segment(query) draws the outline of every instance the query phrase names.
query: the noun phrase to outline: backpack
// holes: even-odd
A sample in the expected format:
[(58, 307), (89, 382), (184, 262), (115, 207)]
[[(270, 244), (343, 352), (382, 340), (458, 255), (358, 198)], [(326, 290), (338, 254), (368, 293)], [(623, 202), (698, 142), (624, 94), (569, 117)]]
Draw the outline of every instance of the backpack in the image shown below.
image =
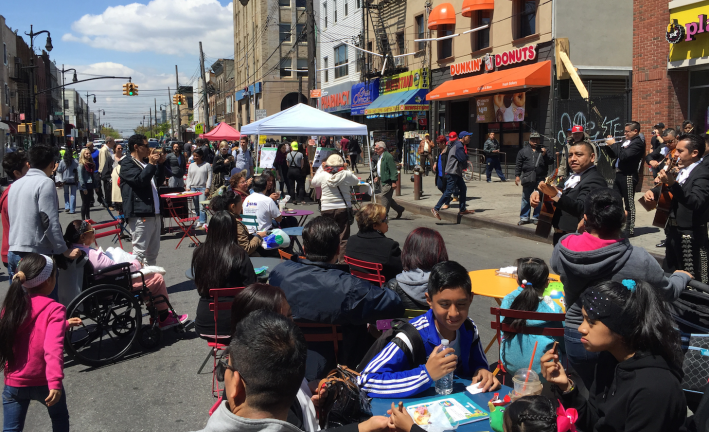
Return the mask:
[[(402, 350), (406, 356), (412, 368), (426, 363), (427, 356), (422, 337), (416, 328), (405, 319), (394, 319), (391, 324), (391, 328), (385, 332), (377, 339), (364, 356), (358, 365), (356, 371), (361, 373), (376, 355), (377, 356), (391, 341)], [(409, 349), (407, 344), (400, 338), (395, 337), (402, 332), (412, 344), (413, 352)]]

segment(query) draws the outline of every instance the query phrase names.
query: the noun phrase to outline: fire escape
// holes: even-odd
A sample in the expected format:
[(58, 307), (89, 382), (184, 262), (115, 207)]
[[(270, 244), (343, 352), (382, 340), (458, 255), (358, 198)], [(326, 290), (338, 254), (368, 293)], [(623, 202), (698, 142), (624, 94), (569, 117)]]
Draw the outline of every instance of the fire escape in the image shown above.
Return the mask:
[[(376, 43), (376, 50), (384, 57), (377, 57), (376, 61), (370, 53), (363, 56), (364, 65), (361, 69), (363, 74), (363, 79), (371, 79), (384, 75), (389, 75), (405, 71), (407, 67), (397, 67), (392, 50), (386, 23), (383, 15), (388, 8), (403, 2), (405, 0), (365, 0), (363, 6), (366, 11), (365, 22), (365, 38), (370, 34), (369, 29), (370, 24)], [(368, 46), (363, 47), (369, 50)]]

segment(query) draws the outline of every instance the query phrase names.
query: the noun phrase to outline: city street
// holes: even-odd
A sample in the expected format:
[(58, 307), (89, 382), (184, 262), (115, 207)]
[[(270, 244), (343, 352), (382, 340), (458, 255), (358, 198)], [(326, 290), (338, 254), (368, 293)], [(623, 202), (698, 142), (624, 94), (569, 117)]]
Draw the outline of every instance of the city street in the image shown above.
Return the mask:
[[(159, 347), (151, 352), (143, 352), (138, 348), (118, 363), (98, 368), (92, 368), (66, 361), (64, 385), (73, 429), (85, 432), (102, 431), (190, 431), (202, 428), (207, 421), (209, 409), (215, 401), (211, 396), (211, 375), (209, 366), (198, 376), (197, 371), (208, 352), (207, 344), (192, 331), (181, 337), (171, 330), (167, 330)], [(388, 236), (403, 244), (407, 234), (416, 227), (423, 226), (439, 230), (446, 241), (449, 257), (461, 263), (470, 270), (493, 268), (511, 265), (517, 257), (537, 256), (549, 261), (552, 249), (550, 245), (523, 239), (494, 230), (473, 228), (441, 222), (427, 216), (410, 215), (407, 211), (401, 220), (391, 220)], [(173, 250), (179, 239), (173, 235), (164, 235), (157, 264), (167, 269), (166, 280), (171, 301), (178, 312), (195, 316), (198, 296), (193, 284), (183, 274), (189, 268), (193, 249), (183, 243), (178, 250)], [(490, 307), (497, 305), (490, 298), (476, 297), (470, 309), (471, 316), (478, 326), (482, 339), (486, 344), (492, 337)], [(33, 402), (28, 413), (26, 431), (44, 431), (52, 429), (45, 407)], [(98, 222), (108, 220), (108, 214), (97, 207), (92, 210), (92, 218)], [(4, 298), (7, 288), (6, 271), (0, 278), (0, 297)], [(497, 361), (496, 345), (488, 354), (489, 363)], [(62, 211), (60, 219), (64, 228), (72, 218)], [(108, 237), (98, 241), (105, 248), (112, 245)], [(298, 207), (317, 211), (316, 205)], [(131, 251), (130, 243), (124, 243), (126, 250)]]

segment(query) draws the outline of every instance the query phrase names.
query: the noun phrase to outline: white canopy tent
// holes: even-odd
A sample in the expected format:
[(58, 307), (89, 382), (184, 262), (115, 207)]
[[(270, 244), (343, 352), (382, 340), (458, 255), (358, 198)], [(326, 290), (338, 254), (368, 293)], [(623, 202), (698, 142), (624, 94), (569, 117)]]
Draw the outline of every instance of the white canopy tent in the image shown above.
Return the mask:
[[(292, 107), (242, 127), (240, 131), (241, 135), (284, 135), (307, 136), (328, 136), (332, 135), (351, 136), (364, 136), (367, 143), (363, 150), (370, 152), (369, 137), (367, 126), (325, 112), (305, 104), (300, 103)], [(370, 178), (373, 179), (371, 161), (371, 155), (369, 155)], [(260, 152), (260, 148), (257, 154), (257, 166)]]

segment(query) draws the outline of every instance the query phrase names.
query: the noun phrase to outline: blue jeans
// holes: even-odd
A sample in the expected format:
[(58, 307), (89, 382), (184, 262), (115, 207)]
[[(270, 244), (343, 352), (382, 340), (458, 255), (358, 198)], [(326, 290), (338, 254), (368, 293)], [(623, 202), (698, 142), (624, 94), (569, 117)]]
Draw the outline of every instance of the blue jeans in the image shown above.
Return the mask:
[[(30, 401), (35, 400), (45, 405), (45, 400), (49, 393), (48, 385), (41, 386), (17, 387), (6, 385), (2, 394), (4, 415), (3, 430), (5, 432), (23, 431), (27, 412), (29, 407)], [(52, 424), (52, 428), (53, 432), (62, 432), (70, 430), (69, 421), (69, 415), (66, 402), (66, 396), (63, 388), (61, 397), (57, 403), (47, 408)]]
[(442, 205), (449, 203), (452, 196), (457, 186), (459, 190), (459, 195), (460, 213), (466, 210), (466, 199), (467, 187), (462, 177), (457, 175), (448, 174), (446, 178), (446, 187), (445, 191), (434, 208), (438, 212)]
[[(22, 257), (28, 254), (30, 252), (16, 252), (8, 251), (8, 267), (9, 283), (11, 286), (13, 275), (17, 272), (17, 268)], [(57, 276), (54, 290), (50, 293), (49, 298), (57, 301), (59, 300), (58, 293), (58, 282), (59, 278)]]
[(486, 177), (488, 182), (491, 181), (491, 176), (493, 168), (494, 168), (498, 176), (502, 181), (506, 180), (501, 168), (499, 157), (489, 157), (489, 155), (486, 159)]
[(576, 373), (583, 382), (587, 389), (590, 389), (594, 378), (595, 367), (598, 360), (599, 353), (591, 352), (586, 350), (580, 340), (582, 336), (580, 332), (575, 328), (571, 328), (567, 325), (565, 328), (565, 336), (564, 334), (565, 347), (569, 365)]
[(75, 213), (77, 185), (70, 185), (64, 184), (63, 189), (64, 187), (64, 200), (65, 210), (69, 210), (71, 213)]
[(195, 191), (202, 192), (202, 194), (197, 196), (193, 197), (193, 201), (194, 207), (196, 214), (199, 218), (198, 223), (203, 224), (207, 222), (207, 217), (206, 212), (203, 205), (200, 205), (199, 201), (204, 199), (204, 195), (205, 187), (190, 187), (190, 191)]
[[(530, 217), (531, 206), (530, 201), (531, 194), (536, 190), (536, 183), (531, 183), (526, 185), (522, 185), (523, 191), (522, 199), (520, 216), (520, 220), (524, 221), (528, 221)], [(538, 219), (541, 209), (541, 205), (538, 205), (534, 210), (533, 214), (532, 219)]]
[[(442, 192), (440, 193), (445, 193), (446, 188), (447, 186), (447, 182), (446, 177), (437, 177), (436, 182), (436, 184), (437, 188)], [(450, 200), (448, 201), (443, 204), (448, 205), (450, 204)]]

